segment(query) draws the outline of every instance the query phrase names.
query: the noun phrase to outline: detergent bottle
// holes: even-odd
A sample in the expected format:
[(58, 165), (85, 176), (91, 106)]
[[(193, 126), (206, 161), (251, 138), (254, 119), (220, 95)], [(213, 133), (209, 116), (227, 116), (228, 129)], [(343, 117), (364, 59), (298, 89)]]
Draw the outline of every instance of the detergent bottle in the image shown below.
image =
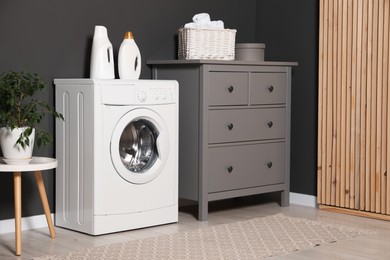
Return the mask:
[(106, 27), (102, 26), (95, 26), (92, 48), (90, 68), (90, 78), (103, 79), (115, 79), (114, 63), (113, 48), (111, 43), (109, 40), (107, 31)]
[(132, 79), (134, 80), (139, 79), (141, 71), (141, 57), (139, 49), (134, 39), (132, 32), (129, 31), (124, 34), (124, 39), (120, 46), (118, 56), (118, 70), (120, 79)]

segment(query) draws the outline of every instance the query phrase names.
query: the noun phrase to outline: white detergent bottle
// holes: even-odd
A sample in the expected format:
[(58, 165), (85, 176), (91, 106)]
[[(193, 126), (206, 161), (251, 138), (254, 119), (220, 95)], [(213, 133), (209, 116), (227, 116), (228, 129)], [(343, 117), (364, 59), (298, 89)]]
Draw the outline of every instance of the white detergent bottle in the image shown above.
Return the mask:
[(103, 79), (115, 79), (114, 63), (113, 48), (111, 43), (109, 40), (107, 31), (106, 27), (102, 26), (95, 26), (92, 48), (90, 68), (90, 78)]
[(141, 57), (139, 49), (134, 39), (132, 32), (126, 32), (123, 41), (120, 46), (118, 56), (118, 70), (120, 79), (132, 79), (134, 80), (139, 79), (141, 71)]

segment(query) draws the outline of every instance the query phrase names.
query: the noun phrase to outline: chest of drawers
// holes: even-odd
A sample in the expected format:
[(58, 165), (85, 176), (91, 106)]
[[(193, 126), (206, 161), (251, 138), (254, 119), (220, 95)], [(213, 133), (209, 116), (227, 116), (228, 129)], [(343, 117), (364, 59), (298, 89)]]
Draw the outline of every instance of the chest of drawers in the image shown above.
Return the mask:
[(199, 206), (199, 220), (207, 220), (209, 201), (270, 192), (281, 192), (281, 206), (289, 206), (290, 135), (291, 68), (298, 64), (290, 62), (275, 62), (247, 63), (238, 61), (166, 60), (147, 61), (153, 66), (153, 79), (176, 79), (179, 83), (179, 198), (197, 201)]

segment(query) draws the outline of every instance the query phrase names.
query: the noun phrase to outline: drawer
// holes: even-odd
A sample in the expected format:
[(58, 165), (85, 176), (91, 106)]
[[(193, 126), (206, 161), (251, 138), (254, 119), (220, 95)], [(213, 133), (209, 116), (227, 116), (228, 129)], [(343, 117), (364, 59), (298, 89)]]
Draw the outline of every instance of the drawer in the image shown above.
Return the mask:
[(287, 73), (251, 73), (250, 78), (250, 88), (251, 90), (250, 103), (254, 105), (259, 104), (281, 104), (286, 103), (286, 91)]
[(285, 108), (260, 108), (256, 109), (240, 109), (218, 110), (209, 110), (209, 138), (208, 143), (219, 143), (230, 142), (245, 141), (269, 139), (285, 138), (286, 134), (286, 113)]
[(209, 106), (224, 105), (246, 105), (248, 102), (248, 90), (249, 86), (248, 81), (248, 73), (232, 72), (209, 72), (210, 79), (209, 84)]
[(285, 177), (285, 142), (274, 143), (250, 145), (209, 148), (210, 153), (207, 173), (208, 193), (254, 187), (275, 184), (284, 183)]

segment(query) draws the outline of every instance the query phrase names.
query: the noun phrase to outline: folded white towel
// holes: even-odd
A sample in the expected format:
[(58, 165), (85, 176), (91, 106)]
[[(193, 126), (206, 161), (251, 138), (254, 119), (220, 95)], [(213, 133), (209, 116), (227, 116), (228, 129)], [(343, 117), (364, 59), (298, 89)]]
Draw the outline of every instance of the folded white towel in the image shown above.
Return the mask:
[(208, 13), (200, 13), (193, 16), (193, 22), (198, 23), (202, 23), (211, 22), (210, 17)]
[(211, 21), (208, 13), (200, 13), (193, 16), (193, 22), (185, 24), (184, 27), (187, 28), (208, 29), (206, 28), (219, 29), (224, 29), (224, 22), (220, 20), (216, 21)]
[(205, 23), (196, 23), (194, 22), (185, 24), (184, 28), (190, 28), (205, 29), (209, 28), (214, 29), (224, 29), (224, 25), (223, 21), (219, 20), (217, 21), (212, 21)]
[(213, 28), (220, 29), (224, 29), (224, 22), (221, 20), (215, 20), (217, 21), (213, 21), (209, 22), (212, 24), (210, 26)]

